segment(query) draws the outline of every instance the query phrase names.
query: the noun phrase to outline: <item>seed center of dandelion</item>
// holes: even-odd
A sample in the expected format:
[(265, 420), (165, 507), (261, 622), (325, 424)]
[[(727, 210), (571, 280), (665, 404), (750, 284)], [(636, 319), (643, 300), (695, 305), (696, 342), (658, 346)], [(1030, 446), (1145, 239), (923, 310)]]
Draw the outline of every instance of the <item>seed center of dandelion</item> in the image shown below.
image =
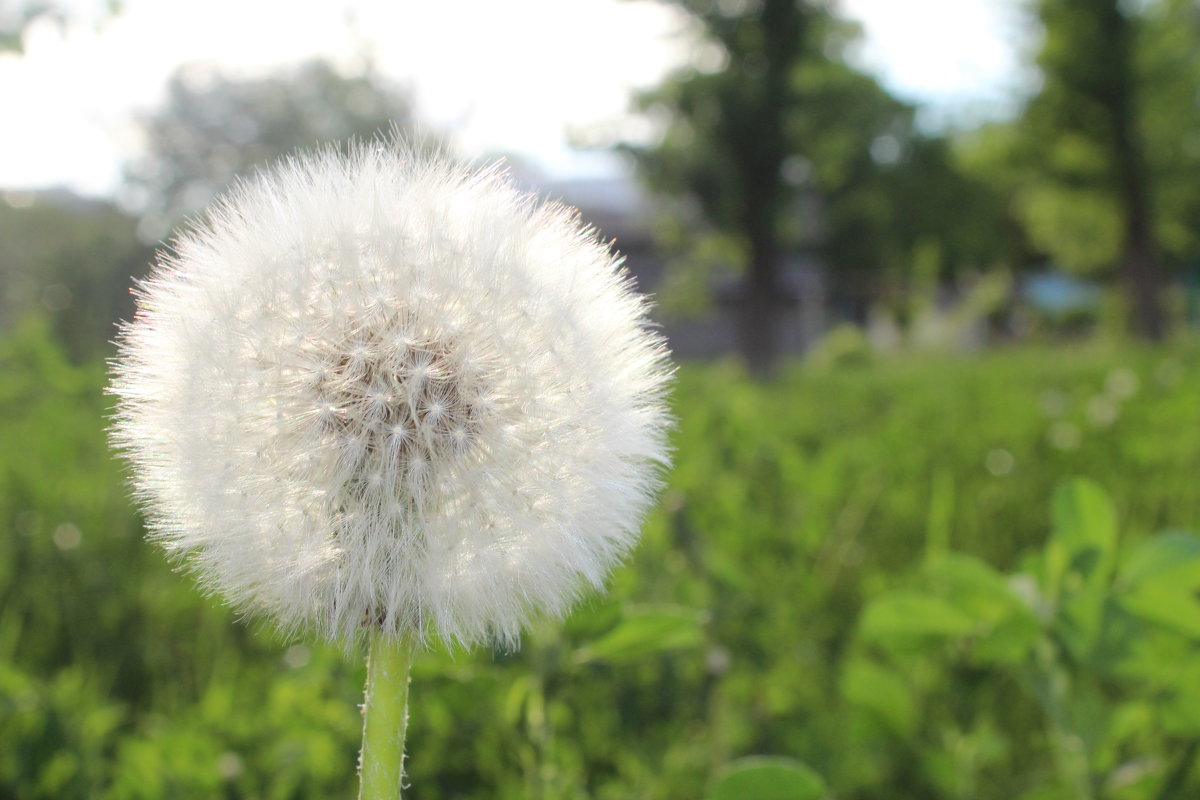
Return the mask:
[(409, 335), (399, 324), (383, 325), (353, 325), (349, 334), (311, 343), (306, 382), (311, 388), (313, 411), (309, 416), (324, 441), (334, 441), (340, 454), (337, 467), (339, 482), (357, 494), (372, 495), (378, 500), (417, 502), (425, 491), (435, 469), (453, 464), (469, 452), (479, 438), (482, 395), (476, 377), (462, 364), (454, 342), (430, 336)]

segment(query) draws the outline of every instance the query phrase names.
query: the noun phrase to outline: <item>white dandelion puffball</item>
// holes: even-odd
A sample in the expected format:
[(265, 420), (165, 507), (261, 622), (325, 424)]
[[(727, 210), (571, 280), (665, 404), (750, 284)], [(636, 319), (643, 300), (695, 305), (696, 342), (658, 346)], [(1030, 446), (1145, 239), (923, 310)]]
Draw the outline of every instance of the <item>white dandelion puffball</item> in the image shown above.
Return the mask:
[(666, 394), (670, 372), (664, 342), (648, 328), (645, 305), (609, 248), (566, 207), (536, 203), (495, 169), (479, 171), (389, 145), (303, 156), (239, 186), (165, 256), (138, 290), (138, 315), (122, 329), (111, 391), (118, 397), (112, 439), (132, 464), (134, 490), (147, 515), (150, 536), (194, 569), (204, 585), (247, 613), (271, 617), (287, 632), (310, 629), (329, 639), (350, 641), (367, 628), (474, 643), (487, 639), (512, 644), (531, 615), (563, 613), (584, 587), (597, 586), (634, 543), (668, 457)]

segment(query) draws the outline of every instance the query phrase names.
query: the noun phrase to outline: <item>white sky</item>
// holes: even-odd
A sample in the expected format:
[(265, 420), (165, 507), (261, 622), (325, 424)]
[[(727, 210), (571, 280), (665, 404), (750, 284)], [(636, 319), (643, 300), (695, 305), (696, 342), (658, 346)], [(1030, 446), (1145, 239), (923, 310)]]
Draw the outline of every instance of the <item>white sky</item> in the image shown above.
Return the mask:
[[(663, 5), (643, 0), (348, 0), (302, 3), (285, 0), (127, 0), (119, 16), (99, 23), (92, 15), (97, 0), (74, 0), (83, 18), (65, 31), (47, 22), (28, 31), (24, 55), (0, 54), (0, 100), (6, 116), (0, 123), (0, 187), (21, 189), (62, 184), (87, 193), (110, 193), (117, 184), (121, 160), (138, 146), (134, 113), (154, 108), (168, 76), (181, 63), (204, 59), (234, 70), (260, 71), (318, 54), (349, 65), (360, 51), (370, 49), (381, 69), (412, 91), (419, 116), (452, 133), (466, 154), (500, 150), (532, 155), (552, 173), (564, 175), (605, 168), (605, 158), (572, 151), (570, 138), (600, 138), (628, 124), (627, 103), (631, 89), (652, 85), (687, 53), (677, 20)], [(859, 60), (902, 97), (929, 104), (935, 113), (988, 112), (1002, 107), (1018, 86), (1017, 0), (840, 0), (844, 15), (863, 23), (866, 39)]]

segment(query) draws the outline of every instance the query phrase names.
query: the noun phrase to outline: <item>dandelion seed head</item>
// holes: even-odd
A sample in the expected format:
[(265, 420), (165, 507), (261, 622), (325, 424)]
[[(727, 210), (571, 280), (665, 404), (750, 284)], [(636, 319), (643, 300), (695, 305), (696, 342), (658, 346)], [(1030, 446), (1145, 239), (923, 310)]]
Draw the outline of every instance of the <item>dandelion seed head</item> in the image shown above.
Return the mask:
[(390, 146), (299, 158), (242, 185), (213, 209), (205, 222), (181, 238), (139, 289), (139, 311), (123, 330), (111, 389), (118, 399), (112, 438), (128, 459), (152, 537), (193, 568), (205, 586), (246, 611), (271, 617), (286, 631), (313, 629), (330, 640), (354, 640), (366, 626), (459, 640), (512, 642), (533, 615), (563, 613), (583, 589), (596, 585), (632, 546), (667, 459), (665, 394), (670, 372), (663, 342), (647, 325), (645, 300), (632, 291), (615, 255), (568, 210), (523, 196), (495, 169), (472, 173), (447, 160), (426, 159)]

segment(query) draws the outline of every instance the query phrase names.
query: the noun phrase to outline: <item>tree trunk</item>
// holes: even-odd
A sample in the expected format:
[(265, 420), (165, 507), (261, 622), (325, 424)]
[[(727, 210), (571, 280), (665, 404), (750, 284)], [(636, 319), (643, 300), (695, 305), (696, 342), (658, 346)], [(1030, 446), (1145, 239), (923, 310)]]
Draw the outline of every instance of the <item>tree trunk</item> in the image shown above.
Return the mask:
[(1119, 70), (1114, 70), (1107, 107), (1111, 117), (1113, 166), (1124, 225), (1120, 270), (1128, 295), (1131, 330), (1140, 337), (1153, 341), (1162, 340), (1166, 331), (1161, 295), (1161, 278), (1154, 229), (1153, 205), (1149, 171), (1139, 130), (1136, 67), (1134, 63), (1135, 29), (1118, 2), (1114, 2), (1106, 15), (1106, 21), (1112, 26), (1111, 39), (1117, 52), (1111, 54), (1112, 58), (1124, 60)]
[(1119, 124), (1115, 147), (1116, 168), (1119, 177), (1118, 188), (1124, 221), (1124, 236), (1121, 267), (1122, 278), (1127, 287), (1131, 328), (1138, 336), (1153, 341), (1161, 340), (1166, 332), (1161, 296), (1161, 276), (1153, 227), (1153, 217), (1147, 173), (1137, 141), (1136, 120), (1126, 115)]
[(757, 377), (768, 377), (773, 371), (779, 357), (778, 313), (780, 309), (780, 299), (774, 248), (770, 242), (761, 241), (752, 244), (750, 268), (741, 287), (742, 291), (737, 299), (737, 310), (739, 333), (739, 346), (751, 374)]
[(1126, 236), (1121, 267), (1122, 277), (1127, 287), (1131, 329), (1139, 336), (1151, 341), (1158, 341), (1164, 338), (1166, 331), (1161, 295), (1161, 278), (1153, 237), (1144, 229), (1148, 219), (1141, 213), (1127, 207), (1125, 211), (1126, 217)]
[(794, 103), (794, 67), (805, 48), (809, 8), (795, 0), (765, 0), (759, 15), (764, 74), (739, 84), (740, 101), (731, 109), (726, 119), (728, 143), (738, 170), (743, 193), (741, 228), (748, 248), (748, 269), (739, 300), (739, 334), (741, 350), (752, 374), (759, 377), (770, 376), (780, 355), (779, 317), (786, 300), (782, 295), (779, 271), (781, 216), (791, 195), (780, 173), (788, 152), (783, 111)]

